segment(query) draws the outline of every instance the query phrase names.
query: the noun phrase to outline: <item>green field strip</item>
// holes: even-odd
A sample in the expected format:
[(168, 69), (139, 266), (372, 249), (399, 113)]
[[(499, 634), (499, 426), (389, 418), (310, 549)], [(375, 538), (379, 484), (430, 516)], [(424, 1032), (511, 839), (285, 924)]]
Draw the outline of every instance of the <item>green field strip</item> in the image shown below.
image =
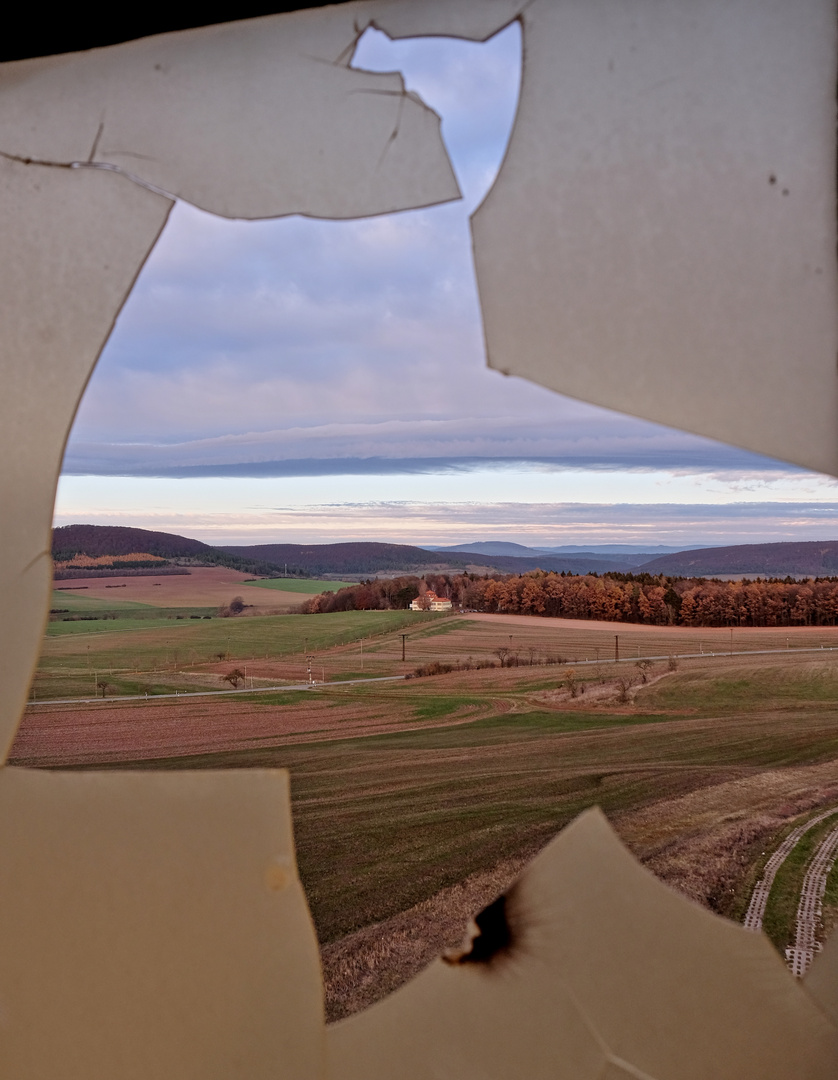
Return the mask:
[(156, 629), (169, 629), (170, 619), (163, 617), (146, 617), (141, 620), (121, 617), (92, 621), (50, 621), (46, 633), (49, 638), (71, 636), (86, 637)]
[(713, 676), (705, 671), (679, 673), (677, 679), (662, 681), (643, 692), (647, 700), (665, 708), (677, 708), (685, 695), (689, 696), (690, 706), (698, 712), (711, 713), (738, 711), (744, 706), (752, 708), (765, 705), (776, 707), (801, 701), (838, 703), (838, 666), (834, 667), (829, 671), (809, 671), (791, 668), (785, 669), (760, 668), (737, 677), (726, 675)]
[[(225, 662), (235, 665), (265, 658), (281, 660), (307, 653), (317, 654), (362, 641), (377, 642), (419, 620), (434, 620), (434, 614), (399, 612), (346, 612), (315, 616), (292, 615), (252, 616), (237, 618), (189, 618), (188, 609), (158, 609), (146, 607), (118, 618), (99, 621), (53, 622), (44, 641), (34, 685), (37, 698), (89, 696), (88, 688), (74, 689), (84, 672), (133, 672), (156, 688), (155, 673), (171, 673), (163, 677), (169, 686), (172, 671)], [(380, 673), (377, 667), (366, 665), (356, 672), (356, 678)], [(330, 677), (345, 677), (352, 672), (330, 670)], [(159, 611), (176, 613), (169, 617), (159, 618)], [(399, 638), (391, 645), (395, 652)]]
[(82, 595), (81, 590), (75, 591), (66, 591), (56, 588), (53, 592), (51, 604), (52, 609), (66, 609), (71, 612), (102, 611), (123, 611), (141, 609), (153, 609), (153, 605), (132, 601), (116, 599), (107, 601), (94, 597)]

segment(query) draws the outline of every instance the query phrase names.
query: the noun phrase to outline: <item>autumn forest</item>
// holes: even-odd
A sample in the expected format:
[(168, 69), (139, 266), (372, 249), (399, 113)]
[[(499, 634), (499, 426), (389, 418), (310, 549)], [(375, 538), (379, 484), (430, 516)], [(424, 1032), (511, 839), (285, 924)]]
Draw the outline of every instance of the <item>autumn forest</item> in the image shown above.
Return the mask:
[(427, 574), (422, 578), (408, 576), (392, 579), (376, 579), (309, 598), (300, 609), (305, 613), (404, 608), (427, 590), (452, 600), (455, 606), (472, 611), (663, 625), (706, 626), (776, 626), (835, 625), (838, 620), (838, 578), (820, 578), (804, 580), (748, 579), (733, 581), (614, 573), (579, 575), (534, 571), (521, 575)]

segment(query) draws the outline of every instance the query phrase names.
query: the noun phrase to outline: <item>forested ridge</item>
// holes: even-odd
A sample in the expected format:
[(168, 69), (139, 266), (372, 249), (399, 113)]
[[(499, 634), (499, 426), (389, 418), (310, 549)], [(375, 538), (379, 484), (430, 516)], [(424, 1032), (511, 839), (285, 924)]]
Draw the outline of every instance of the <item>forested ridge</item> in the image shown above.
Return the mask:
[(407, 608), (413, 599), (428, 590), (452, 600), (455, 606), (471, 611), (666, 625), (721, 627), (752, 626), (835, 625), (838, 621), (838, 578), (818, 578), (801, 581), (769, 579), (729, 581), (622, 573), (576, 575), (534, 571), (519, 575), (427, 574), (422, 578), (410, 576), (370, 580), (359, 585), (313, 596), (301, 606), (304, 613), (325, 613), (333, 611)]

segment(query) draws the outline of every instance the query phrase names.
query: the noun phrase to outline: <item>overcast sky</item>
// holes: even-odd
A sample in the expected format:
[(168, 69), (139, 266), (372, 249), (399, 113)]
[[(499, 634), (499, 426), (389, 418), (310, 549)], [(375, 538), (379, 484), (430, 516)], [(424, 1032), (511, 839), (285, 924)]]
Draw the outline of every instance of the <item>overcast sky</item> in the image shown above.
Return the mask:
[(56, 525), (78, 521), (165, 529), (217, 543), (316, 542), (368, 539), (437, 544), (496, 539), (543, 545), (584, 543), (707, 544), (835, 537), (838, 482), (719, 444), (580, 403), (486, 369), (467, 218), (485, 194), (501, 162), (515, 110), (520, 69), (520, 36), (516, 24), (485, 45), (436, 39), (397, 43), (372, 30), (361, 40), (355, 66), (404, 72), (408, 85), (443, 116), (443, 134), (465, 197), (448, 206), (354, 222), (320, 222), (297, 218), (258, 223), (224, 221), (178, 203), (118, 322), (83, 401), (68, 449), (56, 509)]

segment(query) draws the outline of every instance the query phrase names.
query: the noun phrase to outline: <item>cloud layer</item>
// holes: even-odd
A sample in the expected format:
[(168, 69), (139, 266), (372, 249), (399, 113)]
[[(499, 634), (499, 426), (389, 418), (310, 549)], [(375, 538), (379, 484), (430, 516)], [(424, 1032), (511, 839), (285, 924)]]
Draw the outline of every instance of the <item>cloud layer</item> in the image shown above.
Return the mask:
[(178, 533), (219, 544), (275, 542), (279, 536), (286, 542), (316, 543), (373, 540), (415, 544), (445, 545), (480, 540), (501, 539), (534, 546), (610, 543), (686, 546), (789, 540), (823, 540), (835, 535), (838, 524), (838, 504), (827, 502), (756, 501), (727, 503), (612, 503), (536, 501), (432, 501), (336, 499), (332, 502), (254, 503), (253, 494), (259, 487), (228, 479), (215, 480), (216, 505), (193, 490), (185, 503), (179, 481), (161, 481), (153, 497), (124, 490), (144, 481), (123, 481), (119, 492), (111, 491), (106, 480), (95, 491), (74, 486), (83, 482), (67, 478), (60, 489), (55, 522), (59, 525), (82, 520), (100, 524), (140, 526)]
[[(599, 536), (603, 542), (657, 530), (660, 542), (709, 542), (706, 537), (802, 538), (792, 530), (832, 529), (835, 517), (811, 486), (817, 479), (747, 452), (583, 404), (486, 369), (467, 217), (487, 191), (502, 159), (515, 111), (520, 71), (520, 37), (513, 25), (486, 45), (440, 40), (393, 43), (374, 31), (364, 35), (354, 62), (358, 67), (405, 72), (406, 82), (443, 116), (443, 131), (465, 198), (448, 206), (355, 222), (321, 222), (296, 218), (260, 223), (225, 221), (179, 204), (129, 299), (82, 402), (65, 459), (64, 477), (180, 478), (178, 505), (191, 505), (193, 517), (159, 511), (188, 535), (223, 535), (223, 539), (385, 538), (434, 543), (496, 538), (559, 543)], [(620, 504), (558, 502), (545, 487), (546, 503), (504, 501), (510, 469), (521, 466), (544, 472), (569, 469), (619, 473)], [(354, 500), (346, 491), (346, 477), (437, 476), (480, 473), (480, 500), (466, 504), (455, 490), (439, 500)], [(668, 484), (655, 511), (636, 485), (649, 470), (718, 486), (724, 508), (696, 510)], [(736, 485), (761, 487), (781, 473), (787, 486), (799, 478), (811, 503), (763, 503), (762, 511), (733, 509)], [(284, 502), (276, 481), (310, 477), (334, 480), (325, 497), (281, 511), (263, 509)], [(154, 496), (132, 510), (76, 499), (74, 520), (104, 520), (93, 515), (134, 514), (131, 524), (157, 523)], [(226, 477), (264, 480), (258, 508), (232, 510)], [(497, 492), (485, 476), (497, 469)]]

